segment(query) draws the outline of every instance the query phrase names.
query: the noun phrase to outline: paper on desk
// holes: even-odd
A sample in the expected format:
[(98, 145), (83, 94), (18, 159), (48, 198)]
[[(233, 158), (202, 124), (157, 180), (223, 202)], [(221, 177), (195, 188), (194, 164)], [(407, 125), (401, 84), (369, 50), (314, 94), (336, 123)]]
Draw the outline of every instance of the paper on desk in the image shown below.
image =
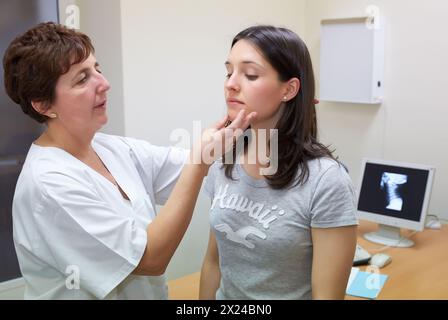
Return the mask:
[(366, 298), (373, 299), (377, 298), (377, 297), (384, 285), (388, 277), (387, 275), (377, 273), (373, 272), (364, 272), (359, 270), (359, 268), (352, 268), (347, 287), (346, 292), (348, 295)]
[(352, 267), (350, 275), (348, 281), (346, 289), (346, 291), (348, 290), (356, 277), (359, 271), (359, 268)]

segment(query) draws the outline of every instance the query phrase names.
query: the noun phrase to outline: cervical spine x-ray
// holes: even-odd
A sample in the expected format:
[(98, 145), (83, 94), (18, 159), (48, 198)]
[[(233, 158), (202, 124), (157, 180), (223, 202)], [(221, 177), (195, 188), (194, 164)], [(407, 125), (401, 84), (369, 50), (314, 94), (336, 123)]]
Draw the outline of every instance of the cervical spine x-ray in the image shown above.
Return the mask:
[(406, 183), (408, 178), (407, 175), (384, 172), (381, 178), (380, 186), (382, 190), (386, 191), (387, 203), (386, 209), (396, 210), (397, 211), (401, 211), (403, 206), (403, 197), (400, 190), (402, 185)]

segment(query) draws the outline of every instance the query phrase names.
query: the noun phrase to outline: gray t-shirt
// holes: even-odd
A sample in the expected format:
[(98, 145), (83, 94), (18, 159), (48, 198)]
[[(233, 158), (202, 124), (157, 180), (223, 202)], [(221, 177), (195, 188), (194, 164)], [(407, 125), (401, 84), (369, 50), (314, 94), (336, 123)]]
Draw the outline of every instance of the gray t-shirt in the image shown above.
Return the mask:
[[(259, 180), (248, 176), (239, 164), (235, 164), (232, 177), (237, 180), (231, 180), (225, 177), (221, 161), (215, 162), (211, 167), (205, 183), (206, 193), (213, 199), (210, 214), (210, 224), (216, 238), (219, 254), (219, 261), (221, 276), (220, 286), (216, 295), (216, 299), (311, 299), (312, 244), (311, 228), (324, 228), (357, 225), (354, 190), (350, 178), (343, 167), (335, 161), (327, 158), (320, 158), (308, 162), (310, 172), (308, 182), (288, 189), (278, 190), (271, 189), (265, 180)], [(331, 268), (331, 260), (327, 266)]]

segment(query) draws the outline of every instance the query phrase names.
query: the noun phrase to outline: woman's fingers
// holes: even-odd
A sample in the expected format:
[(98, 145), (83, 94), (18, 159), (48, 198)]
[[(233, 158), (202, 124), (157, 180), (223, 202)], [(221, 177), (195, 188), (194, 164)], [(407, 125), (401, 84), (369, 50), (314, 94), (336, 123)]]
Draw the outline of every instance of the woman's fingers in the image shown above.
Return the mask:
[(246, 111), (241, 110), (233, 122), (227, 127), (221, 130), (224, 130), (223, 137), (223, 144), (224, 148), (223, 153), (230, 151), (233, 147), (234, 143), (238, 140), (238, 138), (244, 134), (244, 132), (251, 123), (256, 117), (256, 112), (252, 112), (246, 116)]
[(246, 113), (247, 112), (243, 109), (244, 110), (240, 110), (236, 117), (232, 122), (227, 128), (228, 129), (235, 129), (239, 127), (242, 123)]
[(244, 120), (245, 121), (244, 124), (244, 129), (246, 129), (253, 121), (254, 120), (255, 120), (257, 116), (257, 112), (251, 112), (249, 115), (248, 114)]
[(256, 112), (251, 112), (250, 114), (246, 115), (246, 111), (245, 110), (241, 110), (238, 114), (234, 121), (226, 128), (236, 130), (238, 129), (245, 130), (255, 118), (257, 114)]
[(238, 137), (242, 135), (244, 131), (256, 117), (255, 111), (247, 115), (245, 111), (241, 110), (233, 122), (227, 127), (225, 127), (228, 121), (228, 115), (219, 121), (212, 127), (204, 131), (199, 144), (199, 148), (192, 148), (201, 154), (195, 154), (202, 163), (211, 164), (216, 159), (233, 148), (234, 143)]
[(225, 128), (224, 127), (227, 122), (229, 117), (228, 116), (227, 114), (223, 119), (215, 123), (215, 124), (216, 125), (212, 126), (218, 130), (223, 129), (221, 128)]

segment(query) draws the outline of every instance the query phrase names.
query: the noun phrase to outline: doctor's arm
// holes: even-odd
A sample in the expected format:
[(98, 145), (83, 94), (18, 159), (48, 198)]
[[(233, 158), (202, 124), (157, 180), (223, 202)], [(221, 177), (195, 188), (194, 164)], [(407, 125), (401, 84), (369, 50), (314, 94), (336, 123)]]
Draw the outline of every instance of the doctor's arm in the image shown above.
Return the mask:
[(197, 197), (201, 187), (203, 178), (207, 174), (208, 166), (204, 164), (186, 164), (168, 200), (155, 219), (148, 225), (147, 232), (147, 247), (139, 264), (133, 273), (140, 275), (160, 275), (164, 273), (169, 262), (180, 242), (190, 222), (195, 205)]
[[(227, 118), (220, 122), (203, 134), (202, 141), (193, 148), (190, 154), (190, 159), (184, 167), (176, 184), (169, 198), (154, 220), (147, 226), (147, 245), (139, 264), (133, 272), (133, 274), (142, 275), (162, 275), (165, 271), (173, 255), (184, 235), (191, 220), (196, 201), (201, 188), (203, 179), (207, 174), (210, 165), (198, 160), (198, 151), (200, 160), (204, 150), (215, 150), (214, 146), (221, 146), (215, 151), (224, 152), (232, 147), (235, 137), (241, 135), (243, 131), (250, 123), (256, 114), (252, 113), (246, 116), (244, 112), (240, 112), (237, 117), (230, 126), (224, 128)], [(214, 154), (214, 159), (218, 158), (221, 154)]]
[(346, 288), (352, 265), (356, 244), (356, 236), (357, 226), (344, 226), (346, 227), (322, 228), (312, 228), (313, 257), (312, 262), (312, 299), (344, 299)]

